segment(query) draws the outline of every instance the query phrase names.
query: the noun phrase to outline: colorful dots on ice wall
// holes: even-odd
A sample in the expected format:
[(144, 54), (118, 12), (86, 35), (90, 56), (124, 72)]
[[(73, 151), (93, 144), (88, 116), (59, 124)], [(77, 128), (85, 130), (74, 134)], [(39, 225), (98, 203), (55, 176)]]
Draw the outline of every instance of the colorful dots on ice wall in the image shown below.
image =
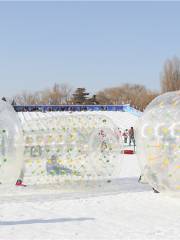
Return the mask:
[(151, 186), (160, 191), (180, 191), (180, 91), (175, 92), (169, 92), (155, 98), (147, 107), (145, 111), (139, 121), (136, 132), (137, 132), (136, 141), (137, 139), (137, 152), (141, 168), (143, 173)]
[(24, 146), (23, 142), (22, 127), (16, 112), (14, 110), (11, 105), (3, 101), (0, 101), (0, 183), (5, 184), (15, 184), (16, 181), (19, 176), (22, 167), (23, 161), (23, 152)]
[(116, 173), (119, 177), (119, 168), (116, 167), (118, 162), (120, 162), (120, 156), (122, 145), (121, 139), (119, 137), (118, 130), (112, 121), (106, 116), (98, 114), (73, 114), (69, 113), (59, 116), (49, 116), (26, 122), (24, 126), (24, 133), (25, 151), (24, 155), (25, 163), (25, 174), (29, 181), (34, 183), (38, 182), (43, 183), (62, 182), (65, 180), (71, 181), (80, 180), (111, 179)]

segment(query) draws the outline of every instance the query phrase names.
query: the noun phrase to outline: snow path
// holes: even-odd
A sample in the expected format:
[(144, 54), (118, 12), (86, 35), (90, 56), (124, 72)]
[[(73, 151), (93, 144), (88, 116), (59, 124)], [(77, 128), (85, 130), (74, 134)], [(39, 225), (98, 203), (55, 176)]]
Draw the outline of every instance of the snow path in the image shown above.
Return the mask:
[(138, 184), (137, 180), (139, 174), (139, 170), (137, 166), (137, 161), (135, 156), (125, 156), (123, 160), (121, 178), (114, 181), (104, 187), (85, 188), (59, 189), (56, 187), (33, 187), (21, 188), (13, 187), (9, 189), (0, 188), (0, 240), (48, 240), (71, 239), (103, 239), (152, 240), (171, 239), (176, 240), (180, 238), (180, 202), (178, 198), (153, 193), (150, 187), (144, 184)]

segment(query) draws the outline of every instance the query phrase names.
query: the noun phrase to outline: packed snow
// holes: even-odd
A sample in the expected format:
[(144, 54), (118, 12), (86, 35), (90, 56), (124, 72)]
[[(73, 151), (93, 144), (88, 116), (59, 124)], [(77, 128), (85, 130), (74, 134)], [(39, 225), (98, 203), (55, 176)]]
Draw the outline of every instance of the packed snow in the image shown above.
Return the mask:
[(139, 184), (137, 180), (140, 173), (135, 155), (123, 155), (122, 170), (120, 178), (109, 184), (96, 183), (88, 188), (81, 189), (81, 187), (62, 189), (57, 186), (12, 187), (11, 189), (1, 187), (0, 192), (0, 239), (5, 240), (32, 240), (36, 240), (77, 239), (150, 239), (179, 239), (180, 235), (180, 202), (178, 198), (161, 194), (155, 194), (149, 186), (145, 184)]

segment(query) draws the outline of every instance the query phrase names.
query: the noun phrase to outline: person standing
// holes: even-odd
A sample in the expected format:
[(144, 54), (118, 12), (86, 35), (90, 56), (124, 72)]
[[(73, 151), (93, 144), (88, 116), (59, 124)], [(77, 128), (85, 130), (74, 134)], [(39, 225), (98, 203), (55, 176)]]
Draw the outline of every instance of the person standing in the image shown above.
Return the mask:
[(126, 129), (123, 133), (124, 143), (126, 144), (127, 143), (128, 135), (128, 129)]
[(134, 133), (134, 129), (132, 126), (129, 130), (129, 146), (131, 146), (131, 142), (133, 142), (134, 147), (135, 145), (135, 140)]

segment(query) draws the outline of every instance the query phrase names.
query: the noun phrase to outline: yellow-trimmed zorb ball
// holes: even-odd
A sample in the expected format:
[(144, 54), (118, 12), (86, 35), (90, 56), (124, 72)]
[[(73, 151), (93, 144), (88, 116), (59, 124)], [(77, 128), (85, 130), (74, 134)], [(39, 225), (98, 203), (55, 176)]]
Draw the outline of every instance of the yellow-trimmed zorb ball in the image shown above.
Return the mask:
[(169, 191), (180, 192), (180, 91), (175, 92), (169, 92), (159, 96), (156, 98), (148, 105), (138, 123), (136, 140), (137, 144), (137, 153), (139, 160), (142, 173), (145, 177), (150, 185), (160, 192), (165, 191)]
[[(84, 184), (101, 180), (109, 183), (111, 180), (119, 178), (121, 167), (121, 152), (123, 143), (120, 135), (119, 130), (111, 119), (103, 114), (95, 113), (84, 113), (67, 113), (59, 115), (38, 119), (28, 122), (29, 130), (24, 130), (25, 148), (24, 158), (25, 160), (25, 177), (29, 184), (47, 184), (56, 183), (61, 184), (74, 183), (76, 182)], [(39, 122), (43, 126), (42, 130), (39, 124)]]
[(23, 151), (24, 149), (23, 144), (23, 140), (22, 129), (20, 121), (16, 113), (11, 105), (3, 101), (0, 101), (0, 183), (3, 184), (15, 184), (17, 179), (19, 176), (22, 167), (23, 161)]

